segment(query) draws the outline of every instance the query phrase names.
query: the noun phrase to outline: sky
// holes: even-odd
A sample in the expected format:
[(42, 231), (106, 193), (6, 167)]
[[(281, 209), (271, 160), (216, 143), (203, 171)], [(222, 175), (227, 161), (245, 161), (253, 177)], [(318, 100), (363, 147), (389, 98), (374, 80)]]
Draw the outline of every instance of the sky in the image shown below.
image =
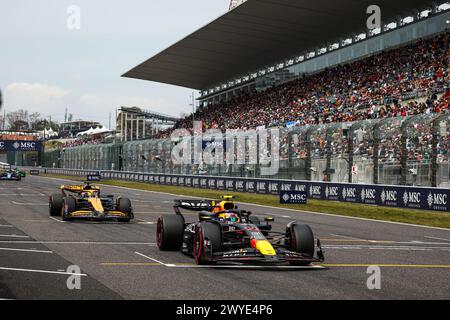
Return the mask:
[[(108, 126), (111, 112), (113, 127), (116, 107), (125, 106), (135, 106), (176, 116), (192, 111), (190, 96), (194, 90), (164, 84), (120, 77), (127, 71), (228, 11), (229, 0), (126, 0), (0, 0), (0, 87), (3, 93), (3, 108), (6, 112), (22, 109), (39, 113), (54, 120), (63, 121), (66, 107), (74, 119), (94, 120)], [(73, 5), (79, 12), (72, 10)]]

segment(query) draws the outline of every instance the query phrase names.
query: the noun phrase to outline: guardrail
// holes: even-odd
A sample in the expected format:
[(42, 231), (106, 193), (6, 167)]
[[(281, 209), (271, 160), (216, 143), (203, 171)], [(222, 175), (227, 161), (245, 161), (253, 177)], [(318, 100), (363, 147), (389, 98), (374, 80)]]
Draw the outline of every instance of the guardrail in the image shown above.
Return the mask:
[(273, 195), (278, 195), (290, 191), (306, 191), (310, 199), (335, 201), (401, 208), (437, 211), (444, 212), (450, 212), (450, 189), (396, 186), (335, 183), (327, 183), (304, 181), (261, 179), (227, 177), (157, 174), (133, 172), (66, 169), (47, 169), (41, 169), (44, 173), (74, 176), (83, 176), (100, 174), (103, 179), (130, 181), (154, 184), (217, 190), (222, 191), (240, 192)]

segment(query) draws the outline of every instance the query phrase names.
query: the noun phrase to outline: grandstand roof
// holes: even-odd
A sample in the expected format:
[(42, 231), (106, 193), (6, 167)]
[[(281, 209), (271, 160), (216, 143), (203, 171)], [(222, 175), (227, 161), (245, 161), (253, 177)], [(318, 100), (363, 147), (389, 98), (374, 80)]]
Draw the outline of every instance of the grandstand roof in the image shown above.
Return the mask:
[[(366, 31), (367, 8), (375, 1), (364, 0), (249, 0), (241, 5), (225, 14), (124, 74), (125, 77), (154, 81), (202, 90), (246, 73), (253, 72), (268, 65), (334, 41), (359, 31)], [(381, 7), (382, 19), (385, 23), (395, 21), (397, 17), (405, 17), (413, 11), (429, 8), (435, 0), (378, 0), (374, 2)]]

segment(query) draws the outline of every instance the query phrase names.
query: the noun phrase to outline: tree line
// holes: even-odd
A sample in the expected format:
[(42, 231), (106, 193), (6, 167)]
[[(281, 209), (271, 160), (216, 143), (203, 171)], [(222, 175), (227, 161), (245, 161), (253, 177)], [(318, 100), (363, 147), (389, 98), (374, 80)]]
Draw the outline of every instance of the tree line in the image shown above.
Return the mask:
[(59, 131), (59, 123), (48, 118), (43, 117), (40, 113), (36, 112), (30, 113), (26, 110), (20, 109), (20, 110), (9, 112), (5, 114), (0, 114), (0, 127), (3, 130), (21, 131), (32, 130), (41, 131), (45, 128), (50, 129), (50, 128), (55, 131)]

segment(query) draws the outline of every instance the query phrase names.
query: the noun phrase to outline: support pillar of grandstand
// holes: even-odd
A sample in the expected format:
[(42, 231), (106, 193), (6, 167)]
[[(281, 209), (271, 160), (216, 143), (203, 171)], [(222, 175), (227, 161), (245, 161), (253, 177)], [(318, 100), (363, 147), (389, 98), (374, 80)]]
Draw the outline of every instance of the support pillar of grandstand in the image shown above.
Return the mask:
[(415, 118), (413, 117), (412, 117), (402, 123), (401, 132), (401, 174), (400, 185), (406, 185), (407, 181), (408, 169), (408, 162), (407, 164), (408, 158), (408, 145), (407, 147), (408, 141), (408, 126), (411, 121)]
[(332, 126), (327, 130), (326, 137), (326, 169), (325, 169), (323, 181), (326, 182), (330, 182), (332, 181), (331, 176), (333, 174), (331, 166), (331, 160), (333, 152), (332, 151), (332, 134), (334, 131), (334, 126)]
[(134, 125), (134, 117), (136, 116), (132, 115), (131, 116), (131, 121), (130, 125), (131, 129), (130, 136), (130, 141), (133, 141)]
[(380, 121), (379, 123), (374, 126), (374, 154), (373, 159), (374, 165), (373, 180), (373, 184), (379, 184), (379, 150), (381, 139), (382, 139), (381, 132), (380, 128), (385, 121)]
[[(442, 182), (440, 176), (438, 179), (439, 163), (439, 157), (440, 155), (439, 146), (444, 146), (443, 148), (445, 151), (445, 145), (448, 144), (448, 133), (450, 130), (448, 127), (450, 124), (450, 114), (443, 114), (432, 121), (431, 126), (432, 124), (432, 151), (431, 174), (431, 187), (438, 187)], [(448, 179), (450, 183), (450, 175)], [(449, 165), (448, 160), (447, 161), (447, 165)], [(444, 157), (449, 155), (444, 155)], [(445, 160), (442, 161), (445, 163)]]
[(314, 128), (312, 127), (307, 131), (306, 136), (306, 180), (311, 182), (312, 178), (312, 169), (313, 171), (312, 164), (312, 143), (311, 139)]
[(431, 172), (431, 186), (433, 187), (437, 187), (438, 185), (437, 178), (438, 164), (437, 160), (438, 154), (438, 144), (440, 135), (439, 132), (439, 119), (442, 117), (438, 117), (440, 118), (435, 119), (432, 124), (432, 131), (433, 135), (432, 140), (432, 151)]
[(348, 181), (349, 183), (353, 183), (353, 170), (352, 170), (354, 163), (354, 139), (353, 141), (354, 135), (354, 130), (347, 130), (347, 136), (349, 144), (348, 149), (349, 156), (348, 161), (349, 170), (348, 171)]

